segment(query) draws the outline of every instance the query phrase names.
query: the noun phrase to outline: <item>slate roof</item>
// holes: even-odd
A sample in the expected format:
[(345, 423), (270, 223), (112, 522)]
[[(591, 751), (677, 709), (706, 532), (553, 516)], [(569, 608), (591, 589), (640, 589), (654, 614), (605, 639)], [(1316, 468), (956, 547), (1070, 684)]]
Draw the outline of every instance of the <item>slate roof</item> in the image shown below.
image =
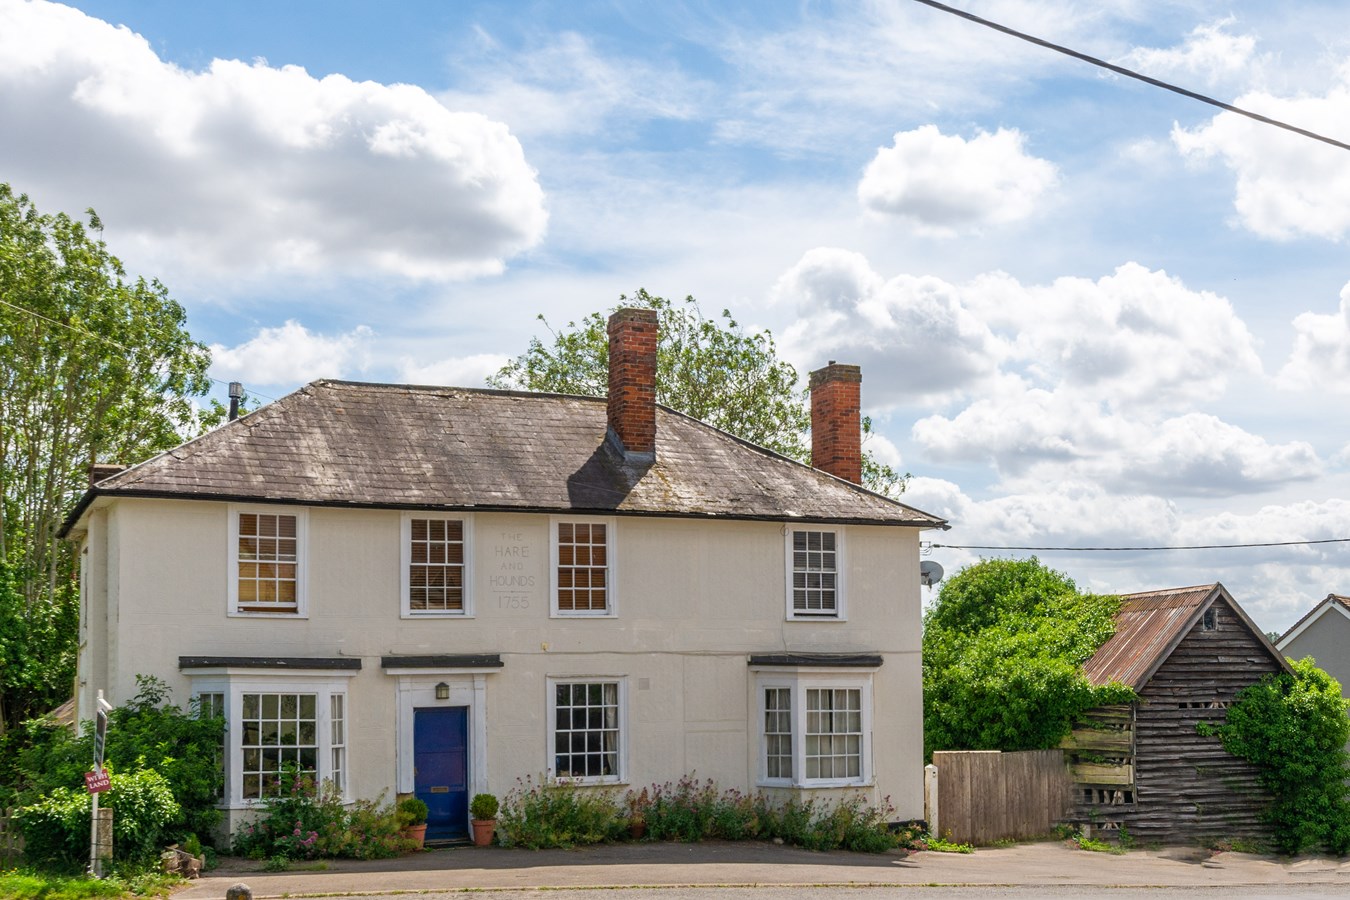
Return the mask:
[(1338, 595), (1330, 592), (1325, 599), (1311, 609), (1297, 621), (1276, 641), (1276, 645), (1282, 645), (1304, 629), (1305, 623), (1310, 624), (1310, 620), (1315, 616), (1320, 616), (1330, 606), (1335, 604), (1350, 614), (1350, 596)]
[(1119, 681), (1137, 691), (1143, 687), (1209, 607), (1221, 598), (1286, 670), (1289, 665), (1220, 583), (1121, 595), (1122, 604), (1115, 618), (1117, 630), (1083, 666), (1088, 681), (1099, 686)]
[(320, 380), (202, 437), (98, 482), (82, 499), (62, 528), (68, 532), (96, 496), (129, 496), (235, 500), (382, 508), (549, 511), (812, 521), (930, 527), (945, 527), (945, 521), (734, 437), (665, 407), (658, 407), (655, 462), (628, 461), (606, 437), (607, 413), (605, 398), (505, 391)]

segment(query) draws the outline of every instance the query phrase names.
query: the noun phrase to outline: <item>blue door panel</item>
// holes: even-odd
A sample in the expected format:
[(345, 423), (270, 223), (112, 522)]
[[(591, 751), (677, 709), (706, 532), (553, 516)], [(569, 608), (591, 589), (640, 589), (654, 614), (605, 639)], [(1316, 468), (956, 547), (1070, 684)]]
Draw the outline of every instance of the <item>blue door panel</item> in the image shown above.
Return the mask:
[(467, 707), (418, 708), (414, 712), (414, 794), (429, 806), (427, 839), (459, 838), (466, 835), (468, 826), (468, 766)]

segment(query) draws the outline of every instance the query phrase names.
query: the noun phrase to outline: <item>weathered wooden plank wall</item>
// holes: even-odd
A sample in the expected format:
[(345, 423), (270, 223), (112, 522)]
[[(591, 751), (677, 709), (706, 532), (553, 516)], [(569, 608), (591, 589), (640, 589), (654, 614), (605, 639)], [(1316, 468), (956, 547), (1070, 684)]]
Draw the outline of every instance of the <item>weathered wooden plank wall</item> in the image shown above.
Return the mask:
[(1241, 690), (1279, 667), (1227, 605), (1220, 600), (1213, 606), (1217, 613), (1216, 629), (1206, 631), (1198, 621), (1140, 692), (1136, 712), (1133, 790), (1125, 803), (1121, 793), (1103, 804), (1099, 798), (1112, 794), (1092, 791), (1081, 783), (1076, 791), (1073, 819), (1084, 824), (1126, 829), (1141, 840), (1190, 843), (1240, 840), (1261, 841), (1271, 837), (1262, 817), (1271, 799), (1259, 785), (1257, 769), (1226, 752), (1217, 738), (1199, 735), (1197, 723), (1222, 724), (1229, 705)]
[(1069, 812), (1072, 789), (1061, 750), (1002, 752), (994, 751), (941, 751), (933, 753), (933, 764), (938, 770), (939, 837), (963, 843), (988, 844), (1005, 839), (1023, 839), (1045, 834)]

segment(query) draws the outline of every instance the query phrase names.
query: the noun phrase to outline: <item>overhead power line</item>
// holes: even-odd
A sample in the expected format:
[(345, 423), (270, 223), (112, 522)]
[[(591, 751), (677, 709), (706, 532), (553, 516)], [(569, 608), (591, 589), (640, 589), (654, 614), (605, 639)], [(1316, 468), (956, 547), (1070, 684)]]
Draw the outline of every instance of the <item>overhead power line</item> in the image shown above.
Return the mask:
[(924, 542), (927, 547), (938, 549), (1042, 551), (1069, 552), (1138, 552), (1234, 549), (1316, 545), (1338, 543), (1350, 543), (1350, 538), (1228, 544), (1184, 545), (1170, 546), (1104, 546), (1092, 547), (1070, 546), (1005, 546), (983, 545), (958, 545)]
[[(15, 304), (0, 298), (0, 304), (11, 309), (100, 342), (129, 354), (134, 354), (134, 350), (106, 336), (97, 334), (71, 324), (57, 320), (30, 309)], [(259, 398), (275, 402), (274, 398), (249, 390), (250, 395)], [(228, 382), (209, 376), (206, 377), (213, 383), (228, 386)]]
[(1244, 109), (1228, 104), (1216, 99), (1077, 51), (1016, 30), (933, 0), (916, 0), (914, 1), (965, 19), (1036, 45), (1041, 46), (1105, 69), (1251, 119), (1270, 125), (1346, 150), (1350, 150), (1350, 144)]

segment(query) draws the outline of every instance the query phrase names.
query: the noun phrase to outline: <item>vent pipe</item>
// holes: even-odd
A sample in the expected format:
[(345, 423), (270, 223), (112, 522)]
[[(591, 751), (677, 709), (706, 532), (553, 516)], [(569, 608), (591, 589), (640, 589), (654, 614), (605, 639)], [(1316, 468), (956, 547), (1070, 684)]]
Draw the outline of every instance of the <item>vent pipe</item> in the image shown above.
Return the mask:
[(239, 406), (244, 394), (243, 387), (240, 382), (229, 382), (228, 394), (230, 399), (228, 420), (233, 421), (237, 419), (239, 415)]

